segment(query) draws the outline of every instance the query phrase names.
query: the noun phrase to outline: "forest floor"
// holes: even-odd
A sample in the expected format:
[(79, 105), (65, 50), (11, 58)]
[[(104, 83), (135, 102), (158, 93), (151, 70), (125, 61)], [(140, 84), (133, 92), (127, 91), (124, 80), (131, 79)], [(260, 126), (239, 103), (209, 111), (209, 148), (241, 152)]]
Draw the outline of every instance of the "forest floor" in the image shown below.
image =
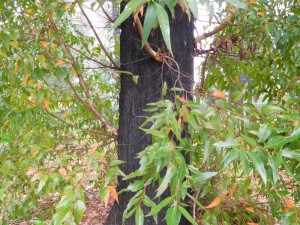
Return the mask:
[(87, 209), (86, 210), (83, 219), (80, 224), (81, 225), (100, 225), (104, 224), (112, 206), (114, 201), (113, 198), (110, 199), (107, 206), (100, 202), (98, 193), (94, 191), (86, 191), (86, 200), (87, 198), (86, 205)]

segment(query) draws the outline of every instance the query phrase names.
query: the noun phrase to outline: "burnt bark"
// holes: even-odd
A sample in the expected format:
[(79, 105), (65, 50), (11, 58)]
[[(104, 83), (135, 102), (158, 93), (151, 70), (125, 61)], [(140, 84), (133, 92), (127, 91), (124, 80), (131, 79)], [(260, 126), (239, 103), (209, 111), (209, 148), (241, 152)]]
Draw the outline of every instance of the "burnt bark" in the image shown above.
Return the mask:
[[(180, 72), (174, 63), (170, 63), (171, 67), (156, 61), (145, 52), (141, 47), (141, 39), (134, 25), (132, 16), (121, 25), (120, 49), (121, 71), (128, 71), (139, 76), (138, 83), (134, 83), (131, 76), (127, 74), (121, 74), (121, 83), (119, 113), (120, 113), (119, 125), (118, 148), (118, 158), (126, 163), (120, 167), (125, 174), (129, 174), (139, 168), (139, 161), (136, 157), (138, 153), (151, 143), (151, 136), (144, 133), (139, 128), (144, 121), (143, 116), (147, 114), (144, 111), (146, 104), (156, 102), (162, 98), (161, 92), (163, 83), (166, 82), (169, 88), (177, 86), (185, 89), (187, 98), (191, 98), (188, 92), (192, 90), (193, 80), (193, 58), (194, 40), (193, 33), (194, 25), (192, 20), (188, 20), (187, 16), (178, 5), (175, 9), (175, 18), (170, 19), (171, 43), (175, 61), (179, 64)], [(129, 201), (134, 193), (126, 192), (119, 196), (120, 205), (115, 203), (106, 221), (106, 225), (122, 225), (122, 215)], [(167, 49), (164, 43), (160, 29), (156, 28), (151, 34), (148, 41), (154, 50), (160, 48), (162, 52), (167, 53)], [(162, 225), (166, 224), (165, 217), (166, 211), (163, 210), (158, 216), (158, 224)], [(157, 187), (154, 186), (147, 189), (147, 194), (150, 198), (154, 199)], [(119, 178), (119, 190), (126, 188), (132, 180), (123, 181)], [(144, 225), (152, 225), (156, 224), (152, 217), (145, 217)], [(135, 225), (135, 218), (132, 216), (124, 222), (127, 225)], [(173, 94), (169, 92), (165, 98), (173, 100)], [(190, 223), (183, 218), (180, 224), (183, 225)], [(145, 208), (143, 213), (146, 214), (150, 211)], [(167, 197), (169, 192), (165, 192), (163, 198)], [(180, 77), (180, 82), (176, 81)]]

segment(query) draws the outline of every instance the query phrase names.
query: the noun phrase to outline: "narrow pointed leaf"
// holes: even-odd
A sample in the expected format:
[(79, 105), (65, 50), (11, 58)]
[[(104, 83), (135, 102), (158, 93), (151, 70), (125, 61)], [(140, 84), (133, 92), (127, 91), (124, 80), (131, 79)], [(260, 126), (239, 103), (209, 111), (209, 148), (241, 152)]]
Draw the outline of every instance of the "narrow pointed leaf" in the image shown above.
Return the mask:
[(164, 40), (168, 49), (172, 55), (173, 55), (171, 47), (170, 31), (169, 20), (167, 13), (164, 8), (160, 5), (156, 3), (154, 3), (156, 8), (158, 17), (159, 25), (161, 29), (163, 37)]
[(267, 181), (267, 176), (263, 161), (262, 160), (259, 155), (255, 152), (249, 152), (248, 154), (251, 159), (252, 162), (256, 170), (260, 175), (263, 180), (263, 181), (266, 185)]

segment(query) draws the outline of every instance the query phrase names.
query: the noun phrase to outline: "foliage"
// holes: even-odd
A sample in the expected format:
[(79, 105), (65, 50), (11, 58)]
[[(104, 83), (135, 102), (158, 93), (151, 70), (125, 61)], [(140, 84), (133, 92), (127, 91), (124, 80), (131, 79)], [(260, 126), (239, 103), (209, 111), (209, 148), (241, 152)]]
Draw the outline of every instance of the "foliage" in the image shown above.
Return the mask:
[[(168, 207), (166, 218), (168, 224), (177, 225), (181, 217), (185, 217), (193, 224), (275, 224), (299, 224), (300, 125), (299, 110), (299, 29), (299, 1), (286, 0), (270, 1), (248, 1), (236, 0), (216, 1), (221, 6), (219, 17), (227, 26), (216, 34), (208, 50), (204, 49), (201, 42), (200, 51), (206, 53), (207, 58), (202, 67), (202, 77), (206, 76), (205, 83), (197, 85), (193, 101), (186, 101), (177, 89), (175, 102), (164, 100), (150, 104), (146, 110), (154, 113), (144, 121), (150, 126), (140, 128), (153, 137), (153, 144), (139, 153), (140, 169), (126, 175), (117, 166), (122, 163), (115, 158), (115, 151), (118, 119), (117, 110), (119, 42), (112, 30), (132, 14), (141, 13), (141, 9), (146, 8), (142, 46), (146, 43), (152, 29), (159, 26), (169, 50), (171, 52), (169, 21), (172, 17), (175, 5), (179, 3), (191, 19), (198, 14), (198, 1), (192, 0), (131, 1), (110, 29), (105, 31), (109, 38), (106, 42), (99, 37), (85, 12), (90, 6), (90, 13), (102, 10), (109, 1), (71, 2), (43, 0), (37, 1), (12, 1), (0, 1), (0, 124), (0, 221), (5, 224), (30, 218), (33, 224), (45, 224), (46, 217), (51, 218), (50, 224), (76, 224), (81, 220), (85, 209), (84, 187), (88, 184), (98, 189), (103, 202), (110, 193), (117, 201), (114, 175), (125, 176), (123, 179), (139, 178), (130, 184), (127, 190), (135, 193), (124, 213), (124, 220), (135, 213), (136, 224), (143, 224), (144, 217), (155, 216), (163, 207)], [(145, 193), (145, 187), (158, 182), (157, 199), (169, 188), (171, 194), (156, 205)], [(211, 20), (218, 8), (210, 1), (199, 1), (206, 6)], [(151, 211), (146, 216), (140, 206), (149, 207)], [(86, 33), (85, 25), (92, 29), (91, 33)], [(75, 21), (79, 16), (85, 23)]]

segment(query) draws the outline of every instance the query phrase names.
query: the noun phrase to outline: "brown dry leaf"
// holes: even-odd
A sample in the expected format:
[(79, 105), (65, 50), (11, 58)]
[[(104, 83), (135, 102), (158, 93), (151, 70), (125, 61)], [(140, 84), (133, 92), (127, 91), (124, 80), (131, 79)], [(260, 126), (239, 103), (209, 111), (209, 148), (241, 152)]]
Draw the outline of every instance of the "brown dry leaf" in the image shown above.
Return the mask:
[(246, 223), (249, 225), (260, 225), (257, 223)]
[(109, 191), (118, 204), (119, 204), (118, 194), (117, 193), (115, 187), (111, 186), (107, 186), (108, 191)]
[(294, 207), (294, 205), (291, 200), (287, 199), (284, 200), (284, 201), (287, 208), (289, 209), (293, 209)]
[(26, 174), (29, 178), (30, 177), (35, 174), (38, 170), (36, 168), (32, 167), (31, 167), (27, 170)]
[(226, 99), (226, 95), (223, 91), (219, 90), (215, 90), (213, 94), (213, 97), (220, 99)]
[(143, 18), (144, 14), (144, 6), (142, 6), (139, 11), (140, 14)]
[(246, 207), (246, 209), (245, 207), (246, 211), (253, 213), (255, 213), (254, 209), (252, 208), (254, 207)]
[(49, 112), (49, 100), (48, 99), (44, 99), (44, 106)]
[(110, 192), (108, 191), (104, 199), (105, 207), (107, 207), (109, 202), (110, 196)]
[(180, 117), (177, 122), (178, 122), (178, 125), (181, 125), (182, 119)]
[(49, 42), (44, 41), (40, 41), (41, 46), (45, 49), (48, 49), (49, 43)]
[(98, 147), (98, 145), (93, 146), (90, 150), (90, 154), (94, 154)]
[(230, 13), (235, 13), (235, 10), (232, 8), (227, 8), (226, 11)]
[(170, 130), (170, 127), (167, 127), (166, 129), (166, 133), (169, 134)]
[(229, 191), (228, 198), (231, 198), (232, 197), (234, 192), (234, 188), (231, 188)]
[(39, 81), (37, 85), (38, 91), (43, 87), (43, 83), (40, 82)]
[(63, 168), (61, 168), (58, 170), (59, 172), (62, 177), (66, 176), (67, 172), (66, 172), (65, 168), (61, 167)]
[(261, 17), (265, 15), (264, 14), (263, 12), (257, 12), (257, 16)]
[(68, 9), (69, 7), (67, 3), (63, 3), (61, 6), (61, 9), (64, 10)]
[(267, 203), (268, 201), (268, 199), (266, 198), (262, 198), (257, 201), (259, 203)]
[(180, 97), (179, 96), (179, 101), (184, 104), (188, 102), (187, 99)]
[(27, 84), (28, 77), (31, 75), (28, 73), (27, 72), (24, 76), (24, 86), (28, 85)]
[(60, 59), (56, 61), (55, 66), (58, 67), (66, 63), (62, 60)]
[(16, 60), (16, 62), (14, 64), (14, 72), (16, 73), (18, 69), (18, 62), (20, 61)]
[(213, 208), (220, 204), (221, 200), (219, 197), (217, 197), (207, 206), (204, 207), (208, 209), (210, 208)]

